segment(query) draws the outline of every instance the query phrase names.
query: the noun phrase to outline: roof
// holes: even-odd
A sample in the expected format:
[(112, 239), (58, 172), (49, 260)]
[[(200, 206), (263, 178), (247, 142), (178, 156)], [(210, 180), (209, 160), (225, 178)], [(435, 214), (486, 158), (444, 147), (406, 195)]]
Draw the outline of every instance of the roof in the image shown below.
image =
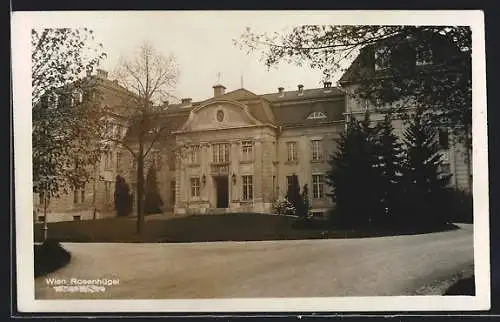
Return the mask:
[[(150, 127), (162, 127), (169, 122), (169, 129), (173, 131), (179, 129), (187, 120), (192, 109), (218, 100), (222, 100), (226, 101), (231, 100), (241, 102), (248, 106), (248, 109), (252, 116), (264, 124), (271, 124), (284, 127), (293, 126), (308, 126), (326, 124), (337, 121), (342, 121), (344, 118), (343, 114), (345, 110), (345, 97), (344, 93), (340, 88), (332, 87), (327, 89), (323, 88), (304, 89), (302, 95), (298, 95), (298, 91), (288, 91), (280, 93), (271, 93), (258, 95), (246, 89), (242, 88), (229, 92), (217, 97), (212, 97), (202, 101), (193, 102), (189, 105), (181, 104), (169, 104), (162, 117), (157, 117), (151, 121)], [(323, 112), (327, 117), (323, 119), (306, 119), (310, 114), (316, 112)]]
[[(460, 51), (456, 45), (451, 43), (449, 39), (441, 35), (430, 32), (423, 32), (418, 34), (418, 38), (409, 38), (399, 35), (381, 40), (363, 47), (358, 55), (353, 62), (342, 76), (338, 82), (342, 85), (354, 82), (358, 82), (376, 77), (384, 78), (393, 76), (395, 72), (409, 76), (414, 75), (415, 71), (419, 73), (435, 72), (436, 66), (445, 66), (445, 70), (450, 70), (461, 56)], [(374, 66), (375, 55), (374, 53), (375, 47), (386, 46), (390, 48), (391, 56), (391, 66), (386, 69), (375, 71)], [(431, 49), (433, 58), (433, 64), (415, 67), (415, 55), (417, 47), (421, 47)], [(396, 68), (392, 67), (395, 65), (399, 66)]]

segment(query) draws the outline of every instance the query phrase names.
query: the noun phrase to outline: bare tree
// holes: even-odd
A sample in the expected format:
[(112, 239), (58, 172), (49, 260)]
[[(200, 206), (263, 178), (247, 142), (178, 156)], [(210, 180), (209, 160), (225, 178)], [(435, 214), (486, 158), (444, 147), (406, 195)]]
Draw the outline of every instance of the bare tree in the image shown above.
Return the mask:
[(137, 167), (136, 171), (137, 189), (137, 233), (141, 234), (144, 223), (144, 172), (145, 160), (149, 152), (160, 139), (168, 137), (172, 129), (172, 124), (164, 117), (167, 106), (161, 103), (168, 98), (174, 97), (171, 91), (175, 88), (180, 73), (174, 56), (165, 56), (158, 52), (149, 42), (144, 42), (132, 56), (122, 58), (115, 72), (116, 77), (120, 84), (134, 94), (126, 105), (128, 110), (127, 114), (130, 119), (130, 128), (127, 140), (119, 142), (122, 146), (128, 150), (136, 161)]

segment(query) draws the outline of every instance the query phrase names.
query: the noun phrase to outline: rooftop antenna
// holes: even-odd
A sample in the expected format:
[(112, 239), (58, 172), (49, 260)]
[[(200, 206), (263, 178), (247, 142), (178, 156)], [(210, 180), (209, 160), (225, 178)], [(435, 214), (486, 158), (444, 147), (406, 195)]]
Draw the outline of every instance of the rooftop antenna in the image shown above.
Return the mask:
[(217, 72), (217, 84), (220, 85), (221, 81), (221, 73), (219, 72)]

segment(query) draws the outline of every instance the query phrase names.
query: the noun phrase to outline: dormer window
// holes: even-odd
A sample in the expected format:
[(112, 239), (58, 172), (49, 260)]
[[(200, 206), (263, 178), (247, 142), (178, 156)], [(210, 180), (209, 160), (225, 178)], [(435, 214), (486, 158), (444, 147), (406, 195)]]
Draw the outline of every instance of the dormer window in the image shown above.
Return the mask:
[(418, 66), (429, 65), (433, 63), (432, 50), (428, 48), (427, 49), (423, 48), (418, 48), (416, 52), (416, 65)]
[(374, 62), (374, 66), (375, 70), (382, 70), (386, 69), (390, 67), (390, 54), (391, 54), (390, 50), (387, 46), (383, 46), (375, 49)]
[(74, 106), (83, 102), (83, 93), (79, 90), (74, 90), (71, 96), (71, 106)]
[(323, 119), (327, 118), (326, 114), (322, 112), (314, 112), (310, 114), (308, 114), (310, 115), (306, 118), (310, 120), (319, 119)]
[(47, 96), (47, 107), (50, 109), (54, 109), (58, 107), (59, 97), (57, 94), (53, 93), (52, 93)]

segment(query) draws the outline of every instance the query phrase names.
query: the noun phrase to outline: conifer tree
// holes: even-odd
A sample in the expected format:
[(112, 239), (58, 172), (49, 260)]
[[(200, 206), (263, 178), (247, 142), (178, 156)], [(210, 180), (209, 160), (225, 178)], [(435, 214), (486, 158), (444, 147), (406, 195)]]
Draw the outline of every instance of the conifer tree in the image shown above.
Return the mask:
[(145, 192), (146, 192), (145, 199), (145, 213), (149, 214), (156, 213), (162, 213), (161, 207), (163, 206), (163, 202), (159, 193), (157, 182), (156, 170), (152, 165), (148, 170), (146, 179)]
[(115, 186), (114, 199), (115, 209), (117, 213), (117, 216), (126, 216), (130, 214), (132, 210), (132, 206), (130, 202), (131, 198), (129, 187), (124, 178), (119, 175), (116, 176)]
[(333, 192), (329, 195), (336, 206), (336, 210), (335, 215), (337, 224), (343, 226), (361, 226), (370, 224), (372, 220), (374, 202), (372, 186), (373, 188), (374, 169), (373, 164), (374, 160), (372, 143), (368, 136), (370, 130), (365, 116), (364, 124), (351, 117), (345, 132), (341, 134), (337, 144), (337, 150), (331, 157), (329, 161), (330, 169), (327, 174), (326, 181), (332, 188)]
[(446, 186), (450, 179), (450, 175), (443, 175), (440, 171), (440, 166), (442, 163), (442, 156), (439, 152), (439, 147), (437, 139), (437, 130), (426, 116), (422, 109), (417, 108), (415, 114), (411, 116), (407, 122), (407, 127), (403, 136), (403, 140), (405, 151), (405, 158), (402, 169), (404, 186), (406, 211), (407, 214), (413, 215), (412, 221), (407, 217), (407, 221), (422, 225), (430, 225), (442, 224), (444, 220), (444, 215), (441, 211), (439, 204), (442, 202)]
[(379, 186), (377, 190), (384, 210), (384, 220), (387, 224), (389, 220), (392, 224), (396, 224), (397, 216), (400, 212), (402, 194), (400, 193), (401, 189), (401, 170), (403, 159), (403, 153), (402, 146), (397, 137), (394, 133), (394, 129), (392, 125), (392, 114), (390, 111), (384, 115), (383, 121), (378, 124), (378, 157), (379, 161), (378, 166), (379, 181), (378, 182)]
[(296, 215), (301, 216), (303, 215), (304, 210), (302, 197), (300, 193), (300, 188), (298, 178), (298, 176), (294, 174), (291, 177), (291, 183), (289, 187), (288, 186), (287, 196), (287, 200), (294, 206)]

